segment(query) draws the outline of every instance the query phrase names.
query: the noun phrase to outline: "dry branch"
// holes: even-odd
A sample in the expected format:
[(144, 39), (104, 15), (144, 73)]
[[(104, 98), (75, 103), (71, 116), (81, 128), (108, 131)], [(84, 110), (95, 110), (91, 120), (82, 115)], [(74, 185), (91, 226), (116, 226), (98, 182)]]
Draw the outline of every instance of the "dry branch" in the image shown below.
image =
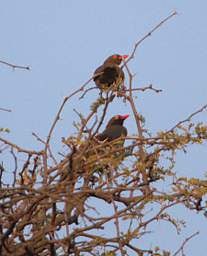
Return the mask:
[(30, 70), (30, 67), (28, 66), (23, 66), (14, 64), (1, 60), (0, 59), (0, 63), (4, 65), (8, 66), (14, 69), (21, 69)]
[[(141, 39), (136, 44), (128, 60), (123, 64), (129, 76), (128, 87), (118, 95), (127, 101), (133, 112), (138, 133), (133, 136), (122, 137), (110, 142), (105, 141), (99, 142), (96, 137), (108, 112), (108, 108), (115, 96), (113, 91), (108, 92), (104, 100), (98, 100), (85, 118), (77, 109), (74, 110), (81, 120), (77, 125), (77, 133), (61, 140), (66, 149), (61, 158), (56, 156), (50, 146), (54, 131), (64, 108), (72, 97), (84, 91), (81, 98), (85, 97), (86, 93), (94, 88), (84, 90), (93, 77), (69, 95), (65, 97), (56, 114), (50, 128), (46, 139), (42, 139), (36, 133), (32, 134), (42, 145), (43, 150), (39, 151), (25, 149), (5, 139), (0, 137), (2, 151), (0, 153), (12, 158), (14, 169), (10, 169), (6, 164), (0, 162), (0, 254), (4, 256), (14, 255), (18, 256), (31, 255), (45, 256), (50, 255), (100, 255), (105, 256), (128, 255), (132, 252), (140, 256), (156, 255), (157, 250), (150, 248), (143, 248), (141, 241), (146, 234), (150, 236), (150, 224), (166, 221), (180, 232), (183, 222), (169, 214), (169, 210), (175, 206), (181, 206), (193, 211), (205, 214), (206, 206), (204, 199), (207, 193), (207, 185), (205, 179), (178, 177), (174, 170), (176, 152), (184, 149), (193, 144), (200, 144), (205, 142), (207, 138), (207, 127), (203, 124), (191, 124), (192, 117), (205, 110), (207, 105), (192, 114), (186, 119), (178, 123), (168, 131), (159, 132), (153, 136), (144, 134), (141, 117), (133, 98), (133, 91), (153, 91), (157, 93), (162, 92), (151, 85), (141, 88), (133, 88), (133, 76), (127, 63), (133, 58), (139, 45), (162, 25), (176, 14), (175, 12), (163, 20)], [(173, 256), (183, 253), (184, 247), (189, 240), (197, 234), (197, 232), (185, 240)], [(159, 182), (166, 182), (166, 186), (159, 188)], [(25, 157), (22, 163), (19, 158), (19, 152)], [(123, 140), (127, 141), (127, 146), (122, 145)], [(114, 227), (115, 232), (111, 233), (111, 227)], [(8, 182), (7, 175), (11, 178)], [(187, 121), (188, 125), (184, 126)]]

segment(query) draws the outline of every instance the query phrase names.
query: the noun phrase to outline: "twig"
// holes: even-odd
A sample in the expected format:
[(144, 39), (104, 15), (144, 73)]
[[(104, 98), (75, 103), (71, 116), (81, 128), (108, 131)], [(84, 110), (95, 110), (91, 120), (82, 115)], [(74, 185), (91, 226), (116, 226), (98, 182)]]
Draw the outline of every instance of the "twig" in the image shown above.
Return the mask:
[(11, 112), (12, 112), (12, 110), (4, 108), (1, 108), (0, 106), (0, 111)]
[(2, 144), (0, 148), (0, 153), (1, 153), (9, 147), (9, 145)]
[(14, 65), (16, 64), (9, 63), (5, 61), (0, 60), (0, 63), (10, 67), (14, 69), (21, 69), (30, 70), (30, 67), (28, 66)]
[(37, 140), (38, 141), (45, 145), (45, 141), (38, 136), (35, 132), (32, 132), (32, 136), (34, 136)]
[[(86, 116), (85, 121), (81, 128), (80, 127), (79, 133), (77, 138), (79, 141), (81, 137), (83, 132), (84, 132), (84, 130), (86, 126), (91, 119), (94, 115), (96, 112), (97, 111), (91, 111), (87, 117)], [(97, 122), (97, 116), (96, 118), (95, 125)]]
[(180, 247), (172, 256), (176, 256), (181, 252), (182, 252), (182, 256), (184, 256), (184, 248), (187, 242), (200, 233), (199, 232), (198, 230), (197, 232), (196, 232), (190, 236), (186, 238), (183, 242)]
[(29, 150), (25, 149), (22, 148), (13, 143), (11, 143), (11, 142), (7, 140), (2, 138), (3, 137), (0, 137), (0, 141), (1, 141), (5, 144), (11, 146), (13, 148), (14, 148), (19, 152), (25, 153), (33, 155), (42, 155), (42, 151)]
[[(126, 63), (124, 63), (125, 66), (129, 76), (129, 96), (126, 97), (126, 98), (130, 104), (134, 115), (137, 126), (138, 134), (140, 139), (142, 140), (144, 139), (143, 132), (141, 124), (141, 119), (138, 113), (133, 99), (132, 92), (132, 82), (133, 76), (130, 71)], [(143, 144), (140, 144), (139, 146), (140, 160), (143, 161), (145, 156), (145, 153)], [(146, 184), (148, 184), (148, 178), (147, 174), (145, 170), (142, 170), (141, 175), (142, 173), (143, 182)], [(149, 194), (150, 193), (150, 189), (148, 185), (146, 185), (143, 190), (145, 194)], [(131, 197), (133, 193), (134, 192), (131, 192)]]
[(159, 93), (163, 91), (162, 89), (157, 89), (152, 86), (152, 84), (149, 85), (149, 86), (138, 88), (134, 88), (130, 90), (131, 89), (125, 89), (124, 92), (135, 91), (142, 91), (143, 92), (147, 90), (151, 90), (155, 92), (155, 93)]
[(128, 243), (125, 245), (137, 253), (138, 256), (143, 256), (144, 254), (142, 253), (147, 253), (148, 255), (152, 255), (153, 256), (153, 251), (151, 250), (142, 250), (135, 247)]
[(68, 96), (65, 97), (61, 105), (60, 106), (58, 111), (53, 122), (48, 134), (47, 139), (45, 145), (44, 154), (45, 156), (43, 158), (45, 174), (46, 177), (45, 178), (47, 177), (47, 152), (49, 145), (52, 134), (57, 123), (60, 118), (60, 115), (67, 101), (75, 95), (80, 92), (84, 90), (84, 89), (91, 80), (93, 80), (94, 76), (93, 76), (88, 80), (78, 89), (72, 93)]
[(207, 104), (205, 105), (198, 110), (191, 114), (185, 119), (179, 122), (173, 127), (167, 131), (167, 133), (171, 132), (176, 128), (180, 126), (182, 124), (186, 122), (188, 122), (196, 115), (204, 111), (205, 109), (206, 111), (207, 105)]
[(19, 174), (21, 178), (21, 186), (24, 182), (24, 180), (23, 175), (25, 170), (27, 170), (27, 169), (30, 164), (31, 155), (29, 153), (28, 157), (23, 166), (21, 172), (19, 172)]
[(15, 154), (14, 153), (13, 149), (12, 147), (10, 152), (14, 159), (14, 166), (13, 177), (14, 175), (13, 184), (13, 188), (15, 186), (17, 177), (17, 171), (18, 167), (17, 162), (17, 158)]
[(3, 173), (5, 170), (3, 166), (3, 162), (1, 163), (0, 164), (0, 189), (2, 186), (2, 177)]
[(87, 92), (95, 89), (100, 89), (97, 87), (92, 87), (86, 90), (85, 91), (79, 98), (79, 99), (83, 99), (84, 97), (87, 93)]
[(114, 222), (116, 229), (118, 239), (119, 237), (118, 242), (120, 251), (122, 256), (124, 256), (125, 255), (124, 250), (124, 246), (123, 248), (122, 242), (120, 236), (120, 227), (119, 218), (118, 211), (118, 207), (114, 201), (113, 197), (112, 199), (112, 202), (114, 210), (115, 221)]
[(99, 130), (99, 129), (101, 126), (104, 120), (106, 113), (107, 110), (110, 103), (113, 99), (113, 93), (112, 91), (110, 95), (109, 96), (109, 92), (107, 92), (105, 105), (103, 111), (100, 122), (99, 123), (95, 131), (92, 136), (93, 137), (96, 135)]
[(146, 39), (152, 35), (152, 33), (153, 33), (163, 25), (163, 24), (176, 15), (177, 15), (177, 13), (175, 10), (173, 13), (168, 16), (164, 19), (158, 24), (150, 31), (143, 37), (138, 41), (136, 43), (133, 50), (132, 51), (131, 55), (129, 57), (125, 62), (122, 67), (126, 65), (124, 64), (126, 64), (131, 60), (133, 59), (138, 46)]
[[(140, 138), (143, 138), (141, 125), (140, 123), (140, 119), (135, 107), (132, 96), (132, 89), (133, 91), (132, 85), (132, 81), (133, 77), (127, 65), (128, 62), (132, 59), (133, 59), (138, 46), (147, 38), (151, 36), (153, 32), (154, 32), (159, 28), (166, 22), (174, 16), (178, 14), (177, 13), (175, 10), (171, 15), (168, 16), (159, 23), (150, 31), (142, 38), (136, 43), (132, 52), (128, 59), (125, 61), (122, 67), (126, 67), (129, 77), (129, 94), (128, 98), (127, 98), (130, 103), (134, 113), (137, 125), (138, 131), (138, 135), (139, 133)], [(150, 89), (152, 89), (151, 87)]]
[(93, 80), (94, 76), (93, 76), (88, 80), (78, 89), (72, 93), (68, 96), (65, 97), (59, 109), (53, 122), (48, 135), (47, 138), (45, 150), (47, 150), (47, 148), (51, 138), (51, 136), (56, 125), (56, 124), (60, 118), (60, 115), (64, 107), (64, 106), (68, 100), (78, 93), (84, 90), (84, 89), (91, 80)]
[[(50, 144), (48, 148), (49, 154), (55, 165), (57, 164), (57, 161), (54, 156), (51, 149)], [(45, 141), (39, 137), (36, 133), (32, 132), (32, 134), (37, 140), (38, 141), (45, 145)]]
[[(136, 51), (138, 47), (146, 38), (150, 37), (153, 32), (154, 32), (159, 28), (166, 22), (178, 13), (175, 11), (164, 19), (158, 24), (149, 32), (135, 44), (134, 49), (133, 49), (131, 54), (129, 57), (124, 63), (121, 68), (125, 67), (127, 70), (129, 77), (129, 96), (126, 97), (126, 98), (129, 102), (133, 111), (137, 126), (138, 132), (140, 138), (143, 139), (143, 133), (141, 125), (141, 120), (135, 106), (132, 94), (132, 89), (133, 91), (132, 85), (132, 81), (133, 77), (127, 65), (128, 62), (133, 59)], [(144, 150), (143, 145), (139, 145), (140, 157), (142, 161), (144, 158), (145, 153)], [(148, 179), (147, 174), (144, 170), (142, 173), (144, 183), (148, 184)], [(147, 186), (146, 185), (145, 193), (147, 194), (150, 192), (150, 188)]]
[[(84, 98), (85, 94), (89, 91), (95, 89), (100, 89), (97, 87), (93, 87), (88, 89), (78, 98), (80, 99)], [(94, 79), (95, 78), (104, 73), (103, 71), (98, 73), (97, 73), (93, 75), (93, 76), (90, 80)]]

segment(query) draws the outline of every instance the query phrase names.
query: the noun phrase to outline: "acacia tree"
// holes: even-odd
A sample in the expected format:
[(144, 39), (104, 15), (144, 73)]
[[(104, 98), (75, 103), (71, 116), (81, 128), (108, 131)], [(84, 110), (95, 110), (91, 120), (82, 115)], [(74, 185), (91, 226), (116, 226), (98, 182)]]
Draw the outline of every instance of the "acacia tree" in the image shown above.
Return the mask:
[[(114, 92), (108, 91), (105, 98), (100, 98), (92, 104), (90, 113), (85, 118), (81, 113), (77, 112), (81, 122), (75, 123), (78, 133), (62, 140), (63, 145), (67, 147), (67, 153), (61, 156), (61, 160), (58, 160), (51, 147), (51, 137), (66, 104), (75, 95), (81, 93), (83, 99), (92, 88), (85, 89), (93, 77), (69, 96), (65, 97), (54, 119), (46, 140), (43, 140), (34, 134), (43, 146), (42, 150), (28, 150), (15, 144), (1, 136), (1, 149), (0, 153), (4, 156), (11, 153), (14, 163), (14, 171), (6, 169), (3, 161), (0, 166), (0, 254), (4, 256), (11, 255), (21, 256), (26, 255), (100, 255), (105, 256), (122, 255), (157, 255), (170, 256), (184, 255), (184, 246), (196, 233), (187, 238), (177, 250), (171, 248), (167, 251), (159, 248), (143, 248), (139, 242), (148, 234), (149, 226), (156, 222), (169, 222), (179, 232), (182, 227), (182, 222), (176, 219), (168, 210), (179, 204), (190, 210), (205, 214), (206, 204), (204, 197), (207, 192), (207, 181), (196, 178), (179, 177), (174, 170), (176, 159), (176, 152), (185, 150), (190, 145), (202, 144), (207, 138), (207, 126), (202, 123), (193, 123), (191, 118), (206, 109), (207, 104), (167, 131), (162, 131), (152, 136), (144, 125), (144, 120), (136, 108), (133, 97), (134, 91), (152, 91), (156, 93), (162, 91), (150, 86), (139, 88), (133, 88), (133, 76), (127, 63), (133, 59), (138, 46), (156, 30), (177, 13), (173, 13), (151, 30), (147, 35), (137, 42), (130, 56), (123, 66), (128, 75), (127, 88), (117, 94), (132, 107), (138, 134), (117, 140), (125, 140), (125, 146), (117, 146), (117, 141), (107, 142), (98, 142), (95, 138), (108, 112), (109, 105), (113, 104)], [(22, 165), (18, 163), (18, 158), (24, 156), (25, 161)], [(160, 182), (166, 184), (165, 189), (160, 190), (159, 186)], [(10, 172), (10, 183), (4, 181)], [(16, 68), (23, 67), (1, 62)], [(1, 132), (6, 132), (2, 127)], [(153, 210), (149, 210), (153, 204)]]

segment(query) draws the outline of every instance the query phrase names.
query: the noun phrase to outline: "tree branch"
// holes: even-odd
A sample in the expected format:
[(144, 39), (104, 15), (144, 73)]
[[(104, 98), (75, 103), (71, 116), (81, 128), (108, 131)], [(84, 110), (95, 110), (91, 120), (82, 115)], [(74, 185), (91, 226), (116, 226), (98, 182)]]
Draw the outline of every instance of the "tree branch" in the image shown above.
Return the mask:
[(12, 112), (12, 110), (4, 108), (1, 108), (0, 106), (0, 111), (11, 112)]
[[(133, 59), (136, 51), (139, 45), (146, 39), (152, 35), (152, 33), (153, 33), (158, 29), (165, 23), (169, 20), (176, 15), (177, 15), (177, 13), (175, 10), (173, 13), (168, 16), (159, 23), (150, 31), (143, 37), (138, 41), (136, 43), (133, 50), (132, 51), (131, 55), (129, 57), (125, 62), (125, 64), (126, 64)], [(122, 67), (125, 66), (124, 63)]]
[(177, 128), (182, 124), (186, 122), (192, 121), (191, 120), (192, 118), (198, 114), (204, 111), (205, 109), (206, 111), (207, 105), (207, 104), (205, 105), (198, 110), (191, 114), (185, 119), (181, 121), (180, 120), (177, 124), (167, 131), (167, 133), (169, 133), (173, 131)]
[(23, 66), (14, 64), (4, 61), (0, 60), (0, 63), (10, 67), (14, 69), (21, 69), (30, 70), (30, 67), (28, 66)]
[(197, 232), (196, 232), (190, 236), (186, 238), (183, 242), (180, 247), (172, 256), (176, 256), (181, 252), (182, 252), (182, 256), (184, 256), (184, 251), (183, 253), (184, 249), (184, 248), (188, 241), (191, 240), (191, 239), (199, 234), (198, 230)]

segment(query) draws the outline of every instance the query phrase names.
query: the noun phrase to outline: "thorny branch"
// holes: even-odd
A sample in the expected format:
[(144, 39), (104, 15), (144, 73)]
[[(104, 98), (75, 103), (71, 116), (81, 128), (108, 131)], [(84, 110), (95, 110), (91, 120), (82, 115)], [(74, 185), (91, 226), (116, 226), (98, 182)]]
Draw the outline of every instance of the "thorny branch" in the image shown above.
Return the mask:
[(11, 112), (12, 112), (12, 110), (5, 108), (1, 108), (0, 106), (0, 111)]
[[(75, 110), (81, 121), (77, 128), (77, 134), (62, 140), (63, 146), (67, 145), (66, 153), (58, 161), (50, 146), (50, 141), (63, 109), (68, 101), (74, 96), (83, 91), (93, 77), (64, 99), (59, 108), (50, 128), (46, 140), (42, 139), (34, 132), (33, 136), (43, 145), (43, 150), (39, 151), (25, 149), (1, 137), (0, 140), (4, 148), (0, 153), (11, 156), (14, 163), (14, 168), (11, 172), (3, 162), (0, 163), (0, 254), (4, 256), (15, 255), (15, 256), (34, 255), (46, 256), (51, 255), (115, 255), (130, 255), (131, 250), (139, 256), (149, 256), (156, 255), (156, 250), (144, 248), (140, 242), (146, 234), (150, 235), (149, 226), (154, 223), (166, 221), (180, 231), (183, 225), (181, 220), (175, 220), (167, 211), (177, 205), (205, 214), (207, 209), (204, 199), (207, 193), (207, 185), (205, 179), (178, 177), (174, 170), (176, 152), (193, 144), (200, 144), (207, 140), (207, 127), (199, 123), (199, 132), (195, 133), (196, 127), (193, 123), (183, 129), (179, 127), (186, 122), (190, 122), (193, 117), (206, 109), (207, 105), (192, 114), (186, 119), (180, 122), (167, 132), (161, 132), (153, 136), (148, 135), (144, 136), (142, 123), (133, 98), (132, 91), (144, 91), (151, 90), (157, 93), (162, 92), (151, 85), (141, 88), (133, 88), (133, 76), (127, 64), (134, 57), (137, 47), (158, 28), (177, 13), (174, 12), (155, 27), (144, 37), (136, 43), (135, 47), (128, 61), (123, 64), (129, 76), (129, 87), (121, 95), (129, 104), (133, 112), (137, 127), (137, 134), (109, 142), (98, 142), (96, 137), (107, 113), (114, 96), (113, 92), (108, 92), (105, 101), (101, 102), (102, 110), (100, 117), (98, 118), (99, 111), (98, 107), (93, 108), (85, 119), (79, 111)], [(197, 234), (197, 232), (185, 240), (173, 256), (177, 256), (180, 252), (184, 253), (184, 247), (188, 241)], [(117, 146), (117, 142), (124, 139), (128, 141), (127, 146)], [(159, 188), (159, 182), (165, 182), (169, 182), (167, 186)], [(111, 233), (111, 227), (115, 227), (115, 232)], [(19, 158), (19, 153), (24, 156), (23, 160)], [(88, 88), (81, 97), (85, 97)], [(93, 124), (89, 126), (91, 122), (95, 119)]]
[(68, 96), (65, 97), (56, 115), (51, 127), (49, 131), (45, 145), (43, 161), (44, 161), (44, 169), (45, 181), (46, 183), (47, 175), (47, 152), (49, 145), (51, 137), (57, 123), (60, 118), (61, 113), (67, 101), (73, 97), (75, 95), (82, 91), (83, 91), (86, 86), (93, 78), (93, 77), (86, 82), (78, 89), (72, 93)]
[(0, 63), (10, 67), (14, 69), (21, 69), (30, 70), (30, 67), (28, 66), (23, 66), (14, 64), (1, 60), (0, 59)]
[(137, 88), (132, 88), (131, 90), (129, 89), (125, 89), (124, 92), (134, 91), (138, 91), (145, 92), (147, 90), (151, 90), (155, 92), (155, 93), (159, 93), (163, 91), (162, 89), (158, 89), (154, 88), (151, 84), (148, 86)]
[(66, 103), (74, 96), (85, 89), (85, 88), (94, 78), (95, 77), (101, 74), (102, 73), (99, 73), (94, 76), (93, 76), (83, 84), (80, 88), (76, 90), (68, 96), (65, 97), (57, 113), (49, 131), (45, 145), (44, 154), (45, 152), (43, 159), (44, 163), (45, 179), (46, 181), (47, 175), (47, 152), (49, 145), (51, 137), (57, 123), (60, 118), (61, 113)]
[(185, 239), (180, 247), (173, 255), (174, 256), (180, 255), (179, 254), (181, 251), (182, 255), (182, 256), (186, 255), (184, 253), (184, 248), (187, 243), (194, 237), (200, 234), (199, 233), (198, 231), (194, 233), (190, 236)]
[(129, 62), (134, 58), (136, 51), (139, 45), (149, 37), (158, 29), (165, 23), (172, 18), (177, 15), (177, 13), (175, 10), (173, 13), (168, 16), (159, 23), (150, 31), (138, 41), (135, 44), (134, 49), (133, 49), (131, 54), (127, 60), (125, 62), (123, 66)]
[(1, 137), (0, 136), (0, 141), (4, 143), (6, 145), (8, 145), (17, 150), (17, 152), (20, 152), (30, 154), (41, 155), (42, 153), (42, 151), (38, 151), (25, 149), (21, 147), (20, 147), (17, 145)]
[(178, 122), (177, 124), (167, 131), (167, 133), (173, 132), (173, 131), (181, 125), (187, 122), (190, 122), (193, 117), (202, 112), (205, 110), (206, 110), (207, 106), (207, 104), (206, 104), (199, 109), (193, 113), (189, 115), (186, 119), (183, 120)]
[[(126, 97), (126, 98), (129, 102), (132, 110), (134, 114), (135, 119), (137, 126), (138, 134), (139, 138), (143, 140), (144, 139), (142, 127), (141, 120), (140, 116), (137, 110), (133, 99), (132, 92), (133, 88), (132, 87), (132, 81), (133, 77), (126, 63), (125, 62), (125, 66), (129, 76), (129, 96)], [(141, 170), (141, 174), (142, 174), (143, 181), (146, 185), (143, 192), (146, 194), (148, 194), (150, 191), (148, 184), (148, 178), (145, 170)], [(143, 161), (145, 157), (145, 152), (143, 144), (140, 144), (139, 147), (139, 152), (140, 160)]]

